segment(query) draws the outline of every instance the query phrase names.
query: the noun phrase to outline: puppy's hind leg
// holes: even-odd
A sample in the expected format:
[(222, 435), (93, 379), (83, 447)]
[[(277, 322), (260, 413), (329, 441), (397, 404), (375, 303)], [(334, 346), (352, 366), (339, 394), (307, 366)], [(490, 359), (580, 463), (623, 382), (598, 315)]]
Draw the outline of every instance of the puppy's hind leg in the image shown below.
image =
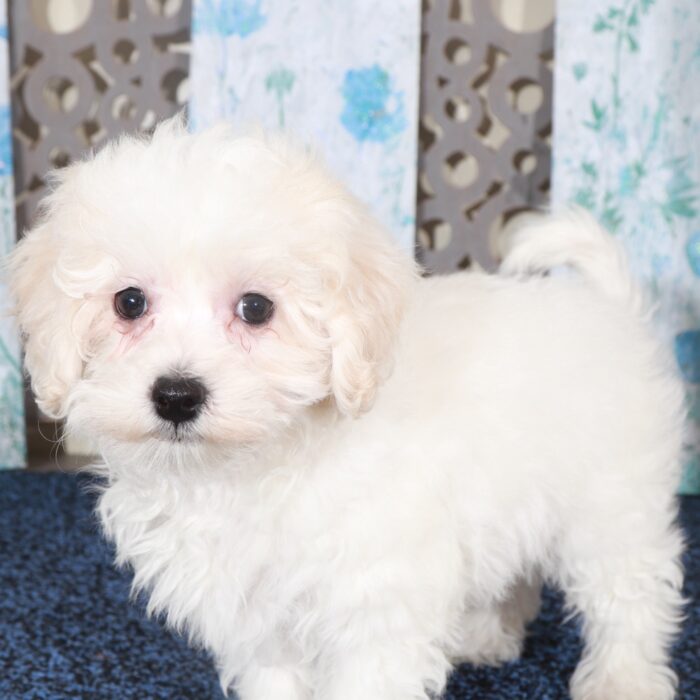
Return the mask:
[(612, 494), (606, 506), (599, 502), (585, 512), (578, 512), (567, 536), (563, 538), (559, 575), (570, 607), (581, 616), (585, 646), (583, 656), (571, 681), (572, 700), (672, 700), (675, 694), (676, 677), (669, 665), (669, 648), (678, 631), (682, 613), (682, 571), (679, 563), (683, 546), (681, 534), (674, 522), (675, 508), (669, 499), (660, 494), (656, 503), (650, 499), (633, 503), (618, 489), (611, 489), (618, 494), (618, 503)]
[(539, 614), (541, 583), (539, 577), (534, 577), (532, 581), (522, 579), (516, 582), (507, 599), (482, 608), (469, 609), (464, 612), (459, 622), (457, 637), (452, 646), (453, 651), (452, 658), (456, 663), (465, 662), (477, 665), (497, 665), (517, 659), (520, 655), (526, 633), (526, 626)]

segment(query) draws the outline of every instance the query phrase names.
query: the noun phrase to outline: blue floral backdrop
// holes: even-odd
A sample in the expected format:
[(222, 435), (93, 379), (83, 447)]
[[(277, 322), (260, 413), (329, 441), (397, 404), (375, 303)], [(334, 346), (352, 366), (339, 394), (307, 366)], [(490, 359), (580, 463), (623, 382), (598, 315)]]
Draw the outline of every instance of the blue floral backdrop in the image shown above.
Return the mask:
[(290, 129), (321, 149), (329, 165), (374, 212), (407, 248), (412, 249), (414, 242), (420, 30), (420, 4), (414, 0), (333, 2), (326, 0), (194, 0), (193, 31), (191, 126), (196, 130), (222, 119), (241, 125), (256, 123), (275, 129)]
[[(15, 326), (9, 317), (9, 297), (5, 286), (0, 278), (0, 468), (24, 466), (25, 460), (25, 435), (23, 405), (23, 386), (19, 344)], [(11, 121), (9, 103), (9, 83), (6, 2), (0, 0), (0, 258), (4, 257), (14, 244), (15, 236), (13, 197)]]
[(592, 211), (626, 246), (634, 269), (657, 308), (658, 329), (675, 353), (678, 367), (686, 382), (690, 427), (685, 448), (684, 492), (700, 492), (700, 0), (559, 0), (556, 29), (553, 199), (555, 203), (574, 202)]

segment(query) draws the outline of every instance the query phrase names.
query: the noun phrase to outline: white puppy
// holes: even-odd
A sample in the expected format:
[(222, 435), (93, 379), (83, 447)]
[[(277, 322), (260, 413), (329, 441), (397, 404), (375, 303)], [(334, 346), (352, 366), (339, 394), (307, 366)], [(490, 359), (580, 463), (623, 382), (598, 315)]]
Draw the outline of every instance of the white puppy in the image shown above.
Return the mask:
[[(234, 137), (225, 126), (190, 136), (177, 121), (160, 126), (151, 140), (124, 139), (61, 173), (42, 220), (20, 243), (10, 264), (29, 370), (41, 409), (99, 440), (107, 480), (98, 510), (120, 561), (134, 567), (134, 586), (149, 593), (150, 607), (214, 654), (224, 689), (235, 688), (243, 700), (407, 700), (439, 695), (454, 661), (498, 662), (518, 656), (526, 624), (537, 613), (541, 577), (563, 588), (571, 609), (582, 616), (586, 651), (571, 683), (575, 700), (667, 700), (675, 694), (668, 649), (680, 622), (682, 537), (675, 523), (683, 396), (669, 361), (652, 335), (616, 244), (582, 214), (548, 219), (519, 231), (499, 277), (479, 273), (420, 280), (414, 263), (393, 244), (360, 204), (311, 157), (275, 138)], [(566, 264), (581, 274), (549, 277), (529, 273)]]

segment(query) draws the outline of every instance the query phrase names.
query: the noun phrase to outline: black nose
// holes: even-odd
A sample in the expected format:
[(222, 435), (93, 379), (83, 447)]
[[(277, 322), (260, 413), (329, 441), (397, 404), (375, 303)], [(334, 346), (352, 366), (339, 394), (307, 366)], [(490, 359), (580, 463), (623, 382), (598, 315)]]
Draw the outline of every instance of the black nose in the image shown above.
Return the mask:
[(156, 412), (160, 417), (177, 425), (195, 419), (199, 413), (206, 399), (207, 392), (203, 384), (198, 380), (193, 378), (173, 377), (159, 377), (154, 384), (151, 395)]

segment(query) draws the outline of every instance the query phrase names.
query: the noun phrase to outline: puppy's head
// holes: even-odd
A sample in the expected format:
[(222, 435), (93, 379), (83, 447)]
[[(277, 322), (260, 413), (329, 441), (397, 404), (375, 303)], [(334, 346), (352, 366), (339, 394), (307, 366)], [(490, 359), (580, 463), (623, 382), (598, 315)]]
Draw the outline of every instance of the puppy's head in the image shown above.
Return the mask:
[(132, 443), (148, 440), (250, 445), (269, 438), (313, 405), (331, 396), (339, 412), (355, 416), (369, 408), (388, 367), (404, 304), (416, 274), (411, 260), (392, 244), (353, 197), (308, 155), (279, 139), (234, 136), (223, 126), (195, 136), (187, 133), (178, 121), (162, 124), (150, 140), (125, 139), (62, 171), (39, 224), (22, 239), (10, 261), (11, 281), (26, 346), (26, 362), (40, 408), (52, 417), (63, 418), (95, 435)]

